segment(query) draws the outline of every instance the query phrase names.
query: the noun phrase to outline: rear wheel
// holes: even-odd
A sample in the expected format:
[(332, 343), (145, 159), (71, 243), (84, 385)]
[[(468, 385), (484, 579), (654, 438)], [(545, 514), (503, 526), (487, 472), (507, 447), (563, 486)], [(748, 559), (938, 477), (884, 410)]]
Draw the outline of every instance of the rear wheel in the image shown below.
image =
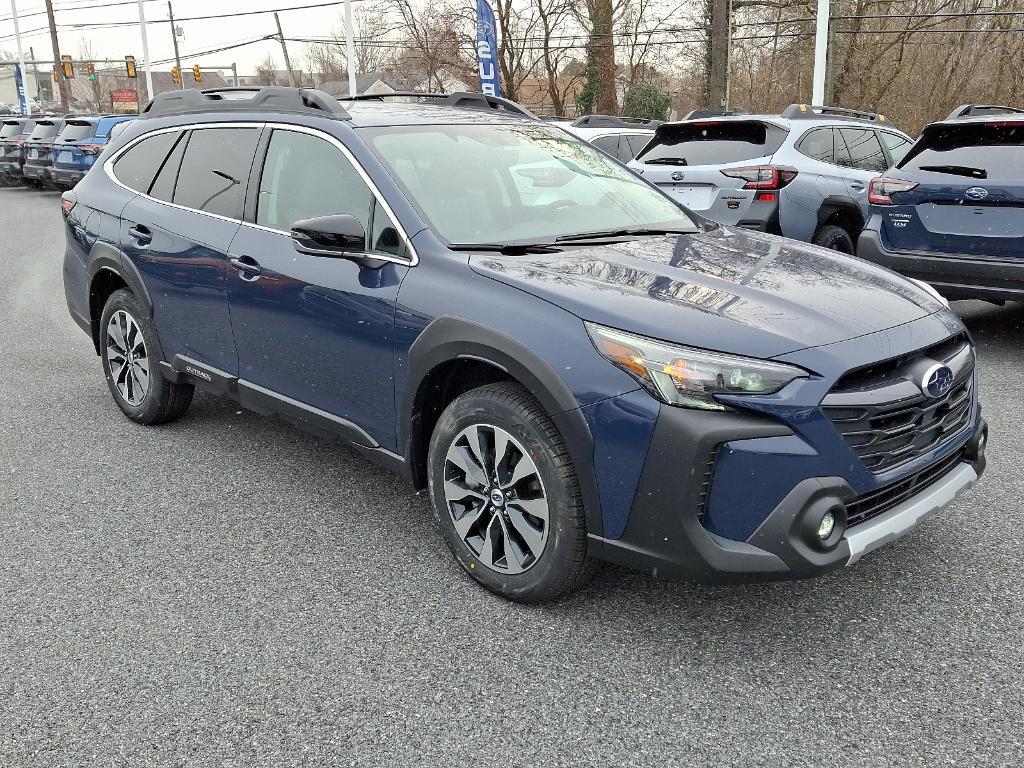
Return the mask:
[(817, 245), (851, 255), (855, 253), (853, 238), (847, 230), (837, 225), (829, 224), (820, 228), (815, 234), (812, 240), (813, 244)]
[(441, 415), (433, 433), (428, 456), (429, 486), (436, 524), (457, 561), (471, 577), (493, 592), (515, 601), (534, 603), (547, 601), (574, 591), (586, 583), (596, 568), (596, 562), (586, 554), (586, 525), (579, 484), (562, 436), (538, 403), (518, 384), (503, 382), (474, 389), (457, 398)]
[(114, 292), (109, 298), (102, 312), (99, 329), (101, 357), (108, 386), (116, 403), (127, 416), (138, 423), (150, 425), (176, 420), (189, 408), (195, 389), (191, 384), (177, 384), (166, 379), (159, 364), (162, 356), (155, 327), (150, 317), (133, 293), (123, 288)]

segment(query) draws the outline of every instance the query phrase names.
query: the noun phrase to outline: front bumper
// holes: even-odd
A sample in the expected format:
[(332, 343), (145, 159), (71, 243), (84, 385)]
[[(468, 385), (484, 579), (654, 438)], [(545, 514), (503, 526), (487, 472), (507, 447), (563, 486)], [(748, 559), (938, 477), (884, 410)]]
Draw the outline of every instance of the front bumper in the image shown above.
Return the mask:
[[(985, 469), (984, 446), (987, 427), (979, 417), (969, 438), (956, 441), (957, 460), (940, 475), (923, 483), (908, 497), (883, 512), (837, 535), (824, 546), (815, 536), (823, 513), (832, 509), (845, 526), (845, 504), (858, 498), (853, 489), (841, 476), (806, 477), (795, 483), (752, 533), (740, 540), (726, 537), (707, 529), (704, 518), (718, 446), (744, 440), (767, 443), (793, 434), (778, 422), (742, 414), (711, 414), (664, 407), (659, 417), (627, 527), (619, 539), (591, 537), (593, 554), (607, 560), (660, 575), (710, 582), (786, 580), (813, 577), (853, 564), (868, 553), (901, 536), (948, 505), (975, 483)], [(759, 471), (772, 472), (769, 458), (758, 462)], [(750, 476), (748, 493), (753, 493), (761, 478)], [(943, 460), (954, 461), (948, 453)]]
[(882, 243), (878, 231), (866, 228), (857, 239), (857, 256), (902, 274), (931, 284), (948, 299), (984, 299), (997, 301), (1024, 300), (1024, 261), (985, 259), (936, 253), (903, 252), (887, 250)]

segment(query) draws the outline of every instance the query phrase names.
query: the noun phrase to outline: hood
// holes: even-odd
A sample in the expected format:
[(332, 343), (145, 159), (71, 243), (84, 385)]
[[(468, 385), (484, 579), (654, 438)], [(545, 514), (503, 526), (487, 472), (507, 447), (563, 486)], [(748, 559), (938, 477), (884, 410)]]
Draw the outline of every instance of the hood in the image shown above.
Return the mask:
[(853, 257), (784, 238), (727, 227), (718, 227), (699, 233), (646, 238), (613, 245), (580, 248), (552, 254), (517, 256), (474, 253), (469, 262), (476, 272), (528, 292), (564, 308), (583, 319), (662, 340), (738, 354), (767, 358), (810, 347), (838, 342), (907, 323), (943, 309), (939, 301), (918, 286), (889, 271)]

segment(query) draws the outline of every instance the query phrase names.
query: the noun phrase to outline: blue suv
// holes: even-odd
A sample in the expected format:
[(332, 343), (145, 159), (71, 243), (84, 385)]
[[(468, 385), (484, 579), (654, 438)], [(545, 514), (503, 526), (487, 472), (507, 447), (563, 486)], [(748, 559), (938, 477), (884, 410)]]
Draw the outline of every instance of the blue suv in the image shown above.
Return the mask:
[(871, 215), (858, 241), (857, 256), (931, 283), (949, 299), (1024, 300), (1024, 110), (1007, 107), (964, 105), (945, 120), (927, 126), (916, 143), (897, 166), (870, 184)]
[(88, 171), (111, 138), (111, 132), (116, 125), (135, 119), (136, 115), (107, 115), (108, 116), (70, 118), (53, 144), (53, 182), (60, 187), (73, 187)]
[(477, 93), (424, 98), (414, 103), (336, 99), (314, 89), (266, 88), (163, 93), (110, 144), (81, 183), (61, 198), (66, 222), (65, 289), (71, 315), (92, 339), (115, 404), (133, 421), (155, 425), (184, 415), (196, 387), (345, 442), (429, 492), (438, 529), (466, 573), (497, 594), (528, 603), (552, 599), (581, 586), (601, 559), (706, 581), (801, 578), (837, 570), (909, 530), (971, 486), (983, 471), (986, 430), (979, 408), (974, 346), (963, 325), (935, 294), (859, 259), (766, 234), (714, 224), (697, 216), (602, 152), (506, 101)]

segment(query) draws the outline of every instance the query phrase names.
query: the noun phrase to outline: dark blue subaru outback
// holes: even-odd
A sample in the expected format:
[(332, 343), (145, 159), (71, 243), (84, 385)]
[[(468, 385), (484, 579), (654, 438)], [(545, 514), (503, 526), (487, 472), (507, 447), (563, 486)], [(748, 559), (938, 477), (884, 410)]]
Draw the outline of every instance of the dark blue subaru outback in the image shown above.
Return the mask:
[(699, 580), (801, 578), (841, 568), (909, 530), (971, 486), (983, 471), (986, 430), (978, 402), (974, 347), (960, 320), (928, 289), (861, 260), (783, 238), (716, 225), (693, 214), (598, 150), (505, 101), (477, 93), (404, 103), (337, 100), (315, 90), (267, 89), (164, 93), (106, 149), (83, 181), (63, 198), (67, 236), (64, 278), (70, 313), (92, 339), (116, 404), (134, 421), (154, 425), (183, 415), (197, 386), (322, 435), (339, 437), (429, 492), (440, 533), (466, 572), (492, 591), (521, 602), (547, 600), (581, 586), (601, 559)]

